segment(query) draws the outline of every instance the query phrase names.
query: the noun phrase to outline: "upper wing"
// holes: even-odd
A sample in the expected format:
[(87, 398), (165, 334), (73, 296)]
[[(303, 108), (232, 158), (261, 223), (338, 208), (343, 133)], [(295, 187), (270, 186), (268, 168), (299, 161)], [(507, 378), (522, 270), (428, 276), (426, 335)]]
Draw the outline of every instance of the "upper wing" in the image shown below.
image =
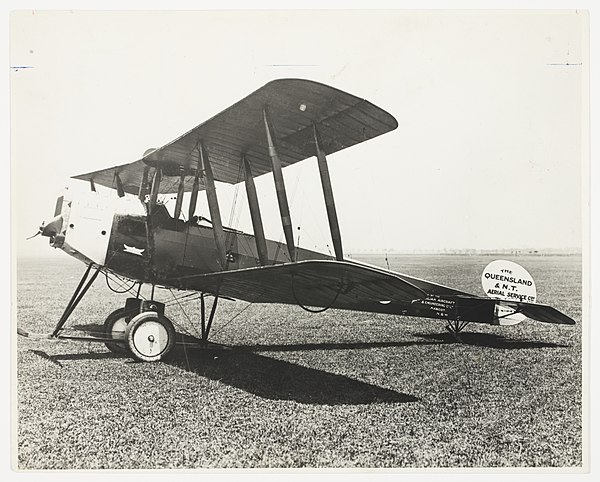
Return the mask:
[(177, 280), (177, 284), (186, 289), (210, 292), (258, 303), (280, 303), (339, 308), (360, 309), (360, 304), (396, 301), (408, 302), (425, 297), (426, 293), (421, 289), (391, 273), (374, 268), (366, 267), (347, 262), (320, 260), (311, 260), (246, 269), (220, 272), (194, 276)]
[(268, 109), (276, 136), (278, 151), (283, 167), (315, 155), (312, 124), (316, 124), (325, 154), (330, 154), (380, 135), (396, 128), (397, 123), (393, 116), (367, 101), (321, 83), (298, 79), (280, 79), (268, 83), (245, 98), (166, 145), (151, 152), (136, 162), (75, 176), (76, 179), (90, 180), (105, 186), (115, 188), (117, 173), (126, 192), (137, 193), (145, 166), (161, 166), (164, 175), (178, 176), (173, 181), (161, 183), (160, 193), (176, 192), (178, 179), (182, 171), (189, 175), (186, 181), (186, 190), (191, 190), (193, 174), (198, 164), (199, 155), (198, 146), (201, 141), (207, 149), (215, 180), (234, 184), (243, 180), (241, 156), (245, 153), (255, 177), (271, 171), (271, 166), (263, 119), (263, 108)]

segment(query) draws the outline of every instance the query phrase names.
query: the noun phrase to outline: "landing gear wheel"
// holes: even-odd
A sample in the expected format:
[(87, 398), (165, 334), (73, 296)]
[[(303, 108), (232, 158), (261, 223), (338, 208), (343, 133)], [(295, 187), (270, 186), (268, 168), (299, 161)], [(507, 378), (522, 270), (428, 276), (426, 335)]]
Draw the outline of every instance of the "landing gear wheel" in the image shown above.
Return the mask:
[(175, 344), (175, 330), (172, 324), (168, 318), (159, 316), (156, 312), (148, 311), (135, 316), (127, 326), (125, 333), (125, 339), (127, 346), (135, 358), (142, 361), (153, 362), (165, 359), (172, 350)]
[(128, 354), (128, 349), (125, 340), (125, 333), (127, 325), (131, 317), (135, 315), (135, 312), (128, 311), (124, 308), (120, 308), (111, 313), (106, 319), (104, 325), (104, 332), (107, 337), (120, 341), (110, 342), (105, 342), (106, 347), (111, 351), (118, 354)]

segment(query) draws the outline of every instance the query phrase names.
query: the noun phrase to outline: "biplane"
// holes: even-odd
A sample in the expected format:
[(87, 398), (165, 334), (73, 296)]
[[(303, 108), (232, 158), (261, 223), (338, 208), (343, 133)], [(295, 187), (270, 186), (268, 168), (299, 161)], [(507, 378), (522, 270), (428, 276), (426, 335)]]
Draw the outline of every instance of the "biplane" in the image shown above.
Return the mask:
[[(135, 162), (74, 176), (90, 185), (84, 197), (66, 194), (58, 198), (53, 219), (37, 233), (49, 238), (49, 244), (82, 261), (88, 266), (50, 337), (102, 341), (113, 351), (125, 352), (142, 361), (164, 360), (177, 341), (174, 326), (165, 313), (165, 305), (154, 299), (154, 287), (200, 292), (200, 344), (207, 344), (220, 297), (251, 302), (293, 304), (316, 313), (330, 308), (440, 319), (455, 336), (470, 322), (500, 325), (517, 323), (526, 318), (548, 323), (575, 324), (574, 320), (552, 307), (535, 303), (535, 296), (510, 293), (506, 296), (483, 297), (345, 258), (326, 156), (397, 129), (396, 118), (368, 101), (321, 83), (298, 79), (278, 79), (267, 84), (215, 116), (162, 147), (148, 150)], [(334, 253), (324, 254), (295, 246), (292, 220), (282, 168), (315, 157), (318, 166)], [(63, 332), (69, 317), (100, 273), (114, 273), (138, 286), (137, 294), (127, 299), (125, 305), (105, 318), (103, 337), (70, 337)], [(253, 231), (252, 235), (223, 225), (214, 181), (245, 186)], [(270, 173), (273, 177), (283, 232), (282, 242), (266, 239), (254, 178)], [(103, 206), (95, 191), (98, 185), (113, 189), (119, 198), (130, 197), (140, 208), (138, 212)], [(527, 276), (489, 275), (513, 286), (532, 285)], [(198, 196), (205, 190), (210, 218), (197, 215)], [(161, 199), (163, 195), (177, 195), (172, 215)], [(141, 285), (151, 285), (151, 299), (140, 298)], [(183, 202), (185, 193), (190, 194), (186, 212)], [(205, 302), (212, 297), (210, 310)]]

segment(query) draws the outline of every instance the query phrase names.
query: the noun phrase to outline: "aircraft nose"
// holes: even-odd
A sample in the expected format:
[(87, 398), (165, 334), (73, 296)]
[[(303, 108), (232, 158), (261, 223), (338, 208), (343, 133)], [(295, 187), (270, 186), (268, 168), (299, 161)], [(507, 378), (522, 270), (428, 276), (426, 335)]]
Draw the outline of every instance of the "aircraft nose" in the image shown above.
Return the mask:
[(52, 219), (46, 226), (42, 225), (40, 228), (40, 232), (42, 236), (50, 237), (50, 238), (54, 237), (61, 232), (63, 223), (63, 217), (59, 214)]

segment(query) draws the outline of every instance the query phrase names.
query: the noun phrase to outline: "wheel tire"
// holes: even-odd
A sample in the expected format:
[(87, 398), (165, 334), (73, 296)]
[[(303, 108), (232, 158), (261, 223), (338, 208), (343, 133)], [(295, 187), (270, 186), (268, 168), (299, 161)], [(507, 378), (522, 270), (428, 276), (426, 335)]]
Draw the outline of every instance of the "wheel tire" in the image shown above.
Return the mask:
[(125, 333), (125, 338), (127, 346), (135, 358), (142, 361), (153, 362), (163, 360), (169, 355), (175, 344), (175, 330), (169, 319), (165, 317), (159, 317), (156, 312), (149, 311), (141, 313), (133, 318), (127, 326)]
[(134, 312), (125, 310), (125, 308), (120, 308), (111, 313), (106, 319), (104, 325), (104, 332), (106, 336), (121, 341), (109, 342), (105, 342), (105, 346), (112, 352), (119, 354), (129, 354), (125, 337), (125, 331), (130, 319), (136, 313)]

